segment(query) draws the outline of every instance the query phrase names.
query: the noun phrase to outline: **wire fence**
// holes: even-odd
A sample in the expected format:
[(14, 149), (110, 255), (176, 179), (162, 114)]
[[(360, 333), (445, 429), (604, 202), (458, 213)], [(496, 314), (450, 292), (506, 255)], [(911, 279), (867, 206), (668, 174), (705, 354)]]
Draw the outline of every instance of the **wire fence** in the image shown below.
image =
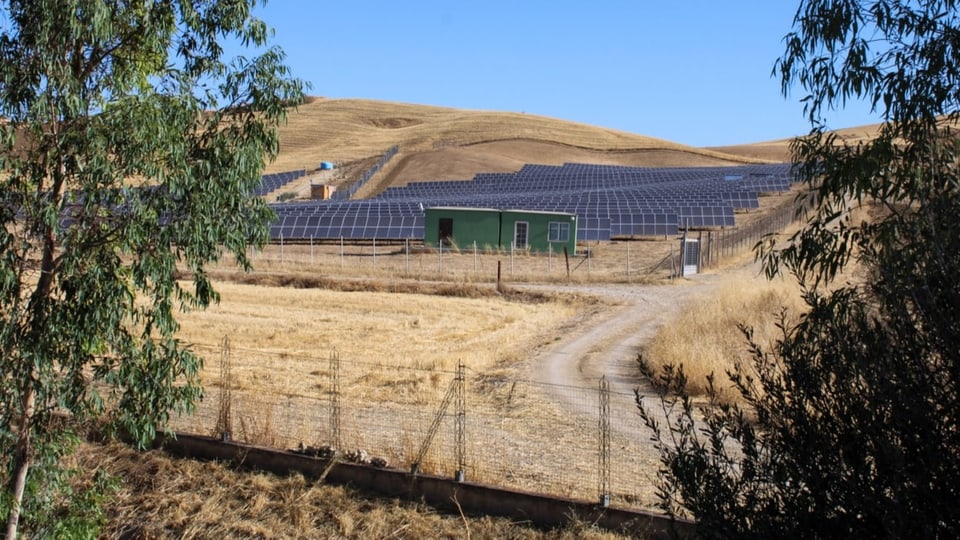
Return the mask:
[(232, 350), (226, 342), (219, 347), (199, 346), (195, 350), (206, 359), (203, 379), (208, 393), (194, 415), (177, 418), (170, 427), (180, 432), (212, 436), (325, 457), (336, 455), (341, 459), (432, 474), (548, 495), (586, 500), (625, 508), (654, 509), (658, 456), (639, 417), (633, 393), (611, 392), (604, 378), (591, 388), (571, 387), (475, 372), (462, 365), (455, 371), (385, 364), (367, 364), (341, 359), (335, 351), (325, 358), (246, 350)]
[(696, 230), (687, 231), (686, 235), (654, 238), (619, 238), (611, 241), (579, 243), (574, 254), (550, 249), (543, 253), (532, 253), (525, 250), (497, 249), (475, 244), (434, 248), (425, 248), (421, 239), (394, 240), (304, 239), (293, 242), (281, 239), (259, 250), (249, 250), (248, 257), (259, 271), (299, 269), (329, 276), (404, 278), (446, 281), (490, 282), (501, 279), (514, 281), (639, 282), (679, 277), (683, 266), (683, 238), (696, 240), (700, 250), (695, 264), (701, 269), (716, 268), (749, 252), (768, 234), (781, 232), (798, 220), (799, 205), (794, 192), (780, 195), (776, 203), (760, 214), (733, 228)]
[(396, 144), (388, 149), (374, 165), (367, 170), (345, 190), (334, 191), (332, 198), (335, 200), (345, 200), (349, 199), (387, 164), (399, 151), (399, 147)]
[(795, 197), (790, 197), (755, 221), (745, 225), (730, 229), (710, 230), (697, 232), (701, 248), (701, 263), (703, 267), (716, 267), (726, 259), (734, 257), (751, 250), (768, 234), (782, 232), (790, 225), (799, 221), (804, 208), (809, 208), (809, 202), (798, 201)]
[(496, 250), (474, 244), (452, 248), (424, 248), (420, 240), (398, 241), (313, 241), (271, 244), (258, 251), (251, 250), (247, 255), (259, 271), (300, 269), (329, 276), (344, 276), (423, 279), (444, 281), (491, 282), (501, 279), (521, 282), (538, 281), (568, 281), (583, 282), (606, 281), (626, 282), (668, 278), (673, 270), (670, 260), (671, 252), (676, 252), (679, 245), (674, 239), (666, 240), (653, 240), (604, 242), (581, 245), (576, 253), (549, 250), (543, 253), (533, 253), (523, 250)]

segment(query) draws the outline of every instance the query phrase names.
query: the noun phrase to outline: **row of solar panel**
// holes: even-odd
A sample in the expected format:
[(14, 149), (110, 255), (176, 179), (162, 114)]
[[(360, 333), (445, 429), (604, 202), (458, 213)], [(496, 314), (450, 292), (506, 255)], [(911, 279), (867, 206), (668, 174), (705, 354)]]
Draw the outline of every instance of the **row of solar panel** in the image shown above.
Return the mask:
[[(562, 166), (526, 166), (517, 173), (497, 173), (478, 175), (473, 181), (433, 182), (424, 184), (442, 186), (437, 192), (354, 201), (296, 203), (273, 205), (279, 217), (272, 234), (277, 239), (282, 233), (284, 238), (407, 238), (422, 235), (423, 208), (434, 206), (453, 206), (570, 212), (578, 215), (578, 238), (582, 240), (608, 240), (613, 236), (659, 236), (675, 234), (683, 227), (726, 227), (735, 225), (735, 209), (758, 208), (758, 191), (783, 191), (789, 188), (789, 165), (766, 165), (725, 168), (675, 169), (654, 169), (578, 164), (566, 164)], [(596, 177), (606, 175), (605, 182), (635, 181), (638, 174), (652, 180), (645, 186), (636, 186), (626, 189), (576, 190), (558, 193), (550, 189), (534, 192), (490, 189), (493, 183), (522, 181), (527, 177), (534, 178), (547, 174), (571, 177)], [(395, 218), (417, 218), (421, 220), (411, 227), (410, 221), (390, 221)], [(400, 188), (388, 190), (390, 194), (403, 193)]]
[(423, 238), (424, 216), (402, 215), (365, 217), (360, 215), (339, 215), (337, 216), (281, 216), (271, 225), (271, 237), (277, 239), (335, 239), (339, 238), (360, 239), (390, 239)]
[(423, 239), (423, 227), (388, 227), (366, 226), (340, 227), (282, 227), (273, 225), (270, 229), (271, 240), (310, 240), (361, 239), (365, 240), (376, 239), (392, 240), (415, 239)]
[(707, 201), (724, 200), (743, 201), (748, 208), (759, 196), (759, 190), (714, 191), (697, 189), (662, 191), (652, 191), (639, 188), (627, 188), (619, 190), (589, 191), (576, 190), (566, 191), (546, 191), (541, 193), (519, 192), (495, 192), (491, 193), (477, 192), (444, 191), (416, 193), (408, 193), (401, 197), (394, 194), (387, 196), (379, 196), (371, 200), (386, 202), (418, 202), (440, 200), (452, 201), (481, 199), (501, 202), (515, 200), (521, 201), (551, 199), (555, 200), (604, 201), (630, 200), (637, 201)]
[[(311, 240), (362, 239), (366, 240), (375, 239), (393, 240), (414, 239), (423, 239), (424, 227), (387, 227), (365, 226), (341, 227), (285, 227), (271, 226), (271, 238), (277, 240), (296, 240), (300, 241)], [(596, 227), (578, 227), (578, 239), (584, 241), (608, 241), (614, 236), (634, 236), (653, 237), (675, 235), (680, 231), (675, 223), (652, 223), (611, 225), (607, 228), (598, 223)]]
[[(526, 165), (517, 173), (489, 173), (476, 175), (472, 181), (414, 182), (405, 187), (391, 188), (384, 192), (383, 197), (400, 198), (408, 194), (440, 192), (438, 194), (473, 192), (540, 192), (547, 191), (613, 189), (621, 187), (642, 187), (649, 188), (655, 185), (711, 181), (702, 185), (712, 185), (726, 189), (743, 187), (765, 191), (786, 191), (789, 187), (790, 166), (786, 164), (736, 167), (713, 167), (658, 169), (597, 165), (567, 164), (562, 166), (536, 165)], [(719, 178), (724, 183), (716, 183)]]
[[(644, 230), (647, 225), (667, 226), (669, 231), (676, 231), (683, 227), (733, 227), (736, 223), (732, 209), (728, 207), (686, 207), (674, 213), (666, 214), (659, 210), (646, 210), (632, 209), (619, 213), (603, 214), (603, 218), (609, 223), (614, 235), (643, 235), (644, 233), (636, 230), (637, 226)], [(274, 227), (317, 229), (339, 228), (408, 226), (412, 223), (422, 226), (423, 216), (395, 216), (352, 214), (347, 213), (322, 216), (280, 215), (274, 223)], [(663, 226), (651, 235), (657, 236), (671, 233), (662, 231)], [(586, 222), (581, 218), (581, 228), (587, 228)], [(544, 210), (539, 207), (530, 210)], [(583, 215), (601, 215), (596, 213)]]
[(352, 226), (360, 224), (366, 226), (423, 226), (424, 216), (402, 215), (367, 216), (346, 214), (346, 215), (312, 216), (300, 216), (282, 215), (274, 222), (277, 226), (290, 227), (318, 227), (341, 226)]
[(305, 170), (299, 170), (297, 171), (290, 171), (272, 174), (263, 176), (259, 187), (253, 192), (257, 196), (263, 196), (307, 174)]
[[(271, 227), (272, 238), (297, 239), (347, 238), (356, 239), (387, 238), (399, 239), (423, 236), (423, 216), (365, 216), (357, 214), (340, 214), (324, 216), (305, 216), (289, 215), (281, 216)], [(609, 217), (580, 219), (578, 223), (578, 238), (582, 240), (607, 240), (612, 236), (661, 236), (677, 234), (681, 227), (733, 226), (733, 215), (723, 209), (690, 208), (691, 212), (674, 214), (645, 213), (622, 214)]]
[[(635, 206), (626, 205), (615, 207), (607, 206), (603, 207), (586, 205), (576, 206), (552, 204), (543, 201), (529, 205), (524, 209), (540, 211), (559, 211), (576, 214), (580, 216), (596, 216), (609, 217), (616, 222), (621, 221), (620, 216), (645, 215), (678, 215), (680, 225), (704, 227), (723, 227), (735, 225), (735, 215), (733, 207), (728, 205), (676, 204), (664, 207), (658, 206)], [(370, 222), (374, 224), (381, 220), (394, 218), (400, 216), (422, 216), (422, 212), (408, 207), (386, 206), (375, 203), (365, 203), (361, 200), (332, 207), (325, 205), (326, 212), (318, 212), (316, 206), (289, 206), (277, 208), (278, 223), (302, 226), (309, 226), (328, 222), (332, 220), (340, 221), (347, 220)]]
[[(348, 214), (344, 215), (313, 216), (291, 215), (282, 215), (274, 222), (274, 226), (287, 228), (306, 228), (347, 227), (361, 226), (372, 227), (405, 227), (409, 226), (422, 227), (424, 221), (422, 216), (401, 216), (393, 215), (365, 216), (358, 214)], [(692, 212), (686, 214), (640, 213), (622, 214), (615, 217), (607, 218), (613, 228), (652, 224), (677, 226), (684, 223), (684, 218), (698, 219), (708, 219), (716, 217), (725, 218), (733, 217), (722, 209), (695, 209), (701, 210), (700, 214)], [(720, 210), (714, 213), (705, 210)]]
[(647, 190), (635, 187), (612, 190), (584, 190), (580, 189), (564, 190), (554, 190), (546, 187), (540, 192), (511, 192), (507, 191), (493, 192), (482, 192), (458, 190), (412, 190), (401, 192), (385, 192), (374, 199), (384, 201), (420, 201), (436, 199), (451, 199), (486, 198), (499, 200), (539, 198), (575, 198), (579, 200), (621, 200), (627, 198), (638, 200), (673, 200), (710, 199), (742, 200), (748, 203), (757, 199), (760, 192), (766, 191), (763, 187), (750, 189), (743, 188), (734, 190), (686, 188), (667, 190)]

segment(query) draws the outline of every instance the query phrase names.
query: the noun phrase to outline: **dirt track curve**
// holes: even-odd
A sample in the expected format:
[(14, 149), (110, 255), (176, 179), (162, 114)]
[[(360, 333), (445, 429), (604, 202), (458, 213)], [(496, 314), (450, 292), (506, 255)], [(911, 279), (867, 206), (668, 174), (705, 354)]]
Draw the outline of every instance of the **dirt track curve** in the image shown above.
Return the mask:
[(532, 380), (556, 385), (594, 387), (601, 376), (606, 375), (613, 392), (631, 393), (641, 382), (638, 377), (635, 360), (640, 347), (654, 336), (660, 327), (674, 320), (684, 308), (708, 294), (719, 285), (722, 276), (717, 274), (702, 274), (663, 285), (631, 285), (627, 284), (575, 285), (564, 287), (549, 287), (555, 291), (568, 291), (599, 296), (611, 299), (617, 303), (602, 313), (583, 321), (583, 326), (544, 350), (532, 364), (529, 375)]

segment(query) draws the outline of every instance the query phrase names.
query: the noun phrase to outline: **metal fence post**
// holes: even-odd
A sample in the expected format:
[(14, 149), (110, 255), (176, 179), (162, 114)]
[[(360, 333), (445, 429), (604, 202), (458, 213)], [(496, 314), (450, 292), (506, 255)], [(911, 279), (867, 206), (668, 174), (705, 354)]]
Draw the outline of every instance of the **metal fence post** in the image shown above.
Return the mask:
[(340, 419), (341, 415), (340, 386), (340, 356), (336, 349), (332, 349), (329, 358), (330, 386), (330, 400), (331, 398), (329, 426), (331, 445), (335, 450), (340, 450), (341, 440)]
[(231, 389), (232, 385), (231, 370), (231, 350), (228, 336), (224, 336), (221, 342), (220, 377), (220, 392), (219, 409), (217, 425), (215, 429), (222, 441), (228, 441), (232, 439), (232, 413), (231, 406), (232, 400)]
[(456, 399), (455, 434), (455, 456), (457, 464), (457, 468), (455, 472), (455, 480), (462, 483), (465, 479), (465, 473), (466, 461), (465, 454), (466, 440), (465, 442), (466, 420), (465, 385), (465, 367), (462, 361), (458, 363), (456, 378), (457, 390)]
[(626, 244), (626, 276), (629, 283), (631, 276), (631, 261), (630, 244), (629, 240)]
[(598, 431), (599, 441), (598, 466), (598, 483), (599, 503), (601, 507), (609, 507), (611, 494), (610, 481), (610, 396), (609, 384), (604, 374), (599, 381), (599, 427)]

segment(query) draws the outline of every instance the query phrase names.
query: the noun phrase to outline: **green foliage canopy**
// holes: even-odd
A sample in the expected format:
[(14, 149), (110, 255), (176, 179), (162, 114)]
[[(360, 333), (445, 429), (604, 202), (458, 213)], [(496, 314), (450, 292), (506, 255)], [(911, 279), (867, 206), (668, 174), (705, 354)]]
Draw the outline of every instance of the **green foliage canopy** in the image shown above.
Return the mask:
[[(812, 131), (792, 144), (797, 173), (807, 187), (811, 208), (800, 230), (780, 248), (775, 235), (758, 248), (769, 276), (788, 271), (802, 284), (809, 311), (797, 325), (781, 324), (782, 336), (769, 348), (750, 340), (753, 361), (726, 374), (742, 401), (722, 404), (712, 391), (710, 405), (699, 409), (685, 393), (683, 369), (675, 366), (655, 374), (641, 358), (642, 370), (660, 386), (664, 406), (675, 412), (660, 420), (639, 393), (638, 406), (661, 451), (660, 495), (663, 508), (673, 515), (693, 517), (705, 537), (852, 537), (883, 538), (960, 536), (960, 405), (960, 199), (956, 127), (960, 90), (960, 15), (955, 1), (900, 2), (896, 1), (805, 0), (798, 9), (784, 54), (775, 66), (786, 93), (799, 85)], [(876, 139), (851, 143), (825, 129), (828, 112), (856, 98), (872, 103), (884, 121)], [(855, 221), (854, 207), (866, 218)]]
[[(53, 467), (67, 439), (55, 416), (66, 412), (78, 419), (106, 413), (141, 445), (148, 444), (172, 412), (188, 411), (201, 394), (198, 378), (200, 360), (176, 339), (178, 310), (201, 309), (218, 299), (204, 268), (227, 252), (247, 269), (246, 247), (265, 243), (270, 209), (251, 193), (260, 181), (265, 162), (276, 155), (279, 143), (276, 129), (289, 108), (302, 101), (304, 85), (283, 65), (283, 52), (268, 45), (269, 28), (250, 14), (255, 0), (36, 0), (5, 2), (0, 10), (0, 320), (0, 451), (8, 485), (4, 506), (12, 509), (7, 533), (14, 532), (29, 466)], [(263, 52), (252, 58), (225, 59), (222, 44), (228, 38)], [(178, 269), (188, 270), (193, 282), (183, 286)]]

